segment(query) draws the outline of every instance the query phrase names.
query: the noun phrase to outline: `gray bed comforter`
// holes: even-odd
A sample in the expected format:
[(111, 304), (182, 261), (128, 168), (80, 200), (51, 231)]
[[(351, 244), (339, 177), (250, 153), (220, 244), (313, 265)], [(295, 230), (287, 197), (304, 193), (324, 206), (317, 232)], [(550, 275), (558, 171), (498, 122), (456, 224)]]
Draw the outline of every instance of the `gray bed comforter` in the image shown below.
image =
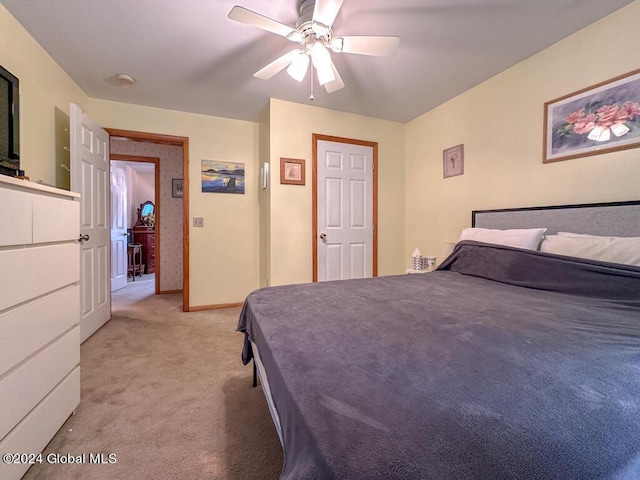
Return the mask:
[(424, 275), (409, 275), (265, 288), (248, 295), (237, 328), (246, 335), (242, 361), (248, 364), (252, 355), (249, 339), (257, 344), (267, 375), (283, 432), (284, 463), (281, 480), (332, 479), (640, 479), (640, 269), (464, 241), (437, 271)]

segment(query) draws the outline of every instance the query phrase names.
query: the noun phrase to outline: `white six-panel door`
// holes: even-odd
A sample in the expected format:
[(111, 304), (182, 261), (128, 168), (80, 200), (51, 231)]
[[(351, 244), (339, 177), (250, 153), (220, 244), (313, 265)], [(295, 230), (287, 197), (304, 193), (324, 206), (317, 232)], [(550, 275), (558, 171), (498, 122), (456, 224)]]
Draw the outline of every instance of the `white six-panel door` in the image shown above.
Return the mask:
[(124, 169), (111, 164), (111, 180), (110, 184), (111, 194), (111, 213), (110, 217), (111, 221), (111, 292), (115, 291), (127, 286), (128, 267), (127, 250), (127, 193), (125, 173)]
[(71, 190), (81, 194), (80, 205), (80, 233), (82, 237), (80, 252), (80, 291), (81, 295), (80, 330), (81, 343), (110, 319), (110, 254), (109, 195), (109, 136), (104, 130), (87, 116), (78, 105), (72, 103), (70, 108), (71, 152)]
[(374, 255), (374, 218), (373, 203), (374, 163), (372, 146), (323, 140), (317, 140), (317, 147), (317, 281), (324, 281), (370, 277), (374, 275), (373, 263)]

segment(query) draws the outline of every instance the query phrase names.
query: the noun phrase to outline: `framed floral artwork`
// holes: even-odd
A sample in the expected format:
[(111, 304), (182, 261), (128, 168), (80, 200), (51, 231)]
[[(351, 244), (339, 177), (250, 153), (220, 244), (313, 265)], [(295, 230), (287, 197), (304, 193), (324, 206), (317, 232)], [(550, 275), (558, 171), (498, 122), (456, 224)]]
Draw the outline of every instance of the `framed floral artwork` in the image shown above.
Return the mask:
[(578, 91), (551, 101), (544, 104), (544, 140), (543, 163), (547, 163), (638, 147), (640, 143), (640, 69)]
[(464, 174), (464, 145), (462, 144), (443, 150), (443, 177), (445, 178)]
[(305, 185), (305, 160), (301, 159), (281, 158), (280, 161), (280, 184)]

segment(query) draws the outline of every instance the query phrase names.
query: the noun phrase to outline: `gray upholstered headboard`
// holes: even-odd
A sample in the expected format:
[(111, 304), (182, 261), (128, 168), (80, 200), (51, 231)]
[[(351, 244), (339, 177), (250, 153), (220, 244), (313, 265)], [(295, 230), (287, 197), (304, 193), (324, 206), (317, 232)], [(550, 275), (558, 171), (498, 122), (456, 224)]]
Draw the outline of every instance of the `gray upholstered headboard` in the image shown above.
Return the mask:
[(553, 206), (505, 209), (495, 210), (480, 210), (472, 212), (472, 226), (476, 227), (502, 229), (547, 227), (547, 234), (552, 234), (561, 231), (598, 235), (620, 236), (633, 237), (640, 236), (640, 201), (618, 202)]

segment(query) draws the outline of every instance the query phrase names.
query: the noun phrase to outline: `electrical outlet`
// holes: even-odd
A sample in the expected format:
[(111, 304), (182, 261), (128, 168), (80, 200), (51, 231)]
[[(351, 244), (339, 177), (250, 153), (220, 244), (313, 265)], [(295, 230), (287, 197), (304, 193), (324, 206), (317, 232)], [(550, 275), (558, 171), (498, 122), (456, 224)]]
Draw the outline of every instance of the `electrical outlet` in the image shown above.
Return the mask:
[(193, 217), (193, 227), (203, 227), (204, 225), (204, 218), (202, 217)]

